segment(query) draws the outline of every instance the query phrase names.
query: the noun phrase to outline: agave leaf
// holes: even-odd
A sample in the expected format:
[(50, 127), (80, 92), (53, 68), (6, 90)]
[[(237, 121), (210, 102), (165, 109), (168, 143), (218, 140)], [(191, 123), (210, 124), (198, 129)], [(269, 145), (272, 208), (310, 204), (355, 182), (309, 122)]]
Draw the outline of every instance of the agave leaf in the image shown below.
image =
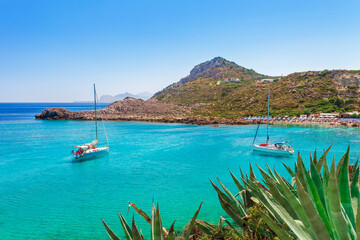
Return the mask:
[(303, 161), (300, 155), (300, 153), (298, 153), (297, 166), (296, 174), (299, 179), (301, 183), (304, 187), (305, 191), (307, 191), (306, 185), (307, 186), (304, 174), (305, 170), (306, 171), (305, 169), (305, 165), (304, 167)]
[(195, 221), (199, 213), (203, 202), (201, 202), (199, 207), (192, 218), (190, 222), (185, 236), (185, 240), (189, 240), (190, 239), (190, 235), (193, 227), (195, 223)]
[[(288, 187), (291, 192), (293, 192), (294, 195), (297, 195), (296, 190), (294, 187), (295, 183), (293, 186), (293, 184), (288, 182), (285, 178), (280, 176), (280, 174), (278, 174), (278, 173), (274, 168), (274, 171), (276, 175), (277, 176), (278, 176), (282, 179), (284, 184)], [(283, 195), (285, 195), (284, 191), (279, 190), (281, 191)], [(276, 179), (279, 184), (280, 187), (280, 185), (279, 181), (276, 177)], [(292, 180), (293, 182), (293, 179)], [(295, 179), (294, 180), (295, 182)]]
[(153, 198), (152, 207), (152, 216), (151, 220), (152, 218), (151, 225), (151, 239), (154, 240), (155, 238), (154, 233), (155, 235), (155, 219), (156, 211), (154, 203), (154, 199)]
[(292, 178), (296, 175), (295, 174), (291, 168), (283, 162), (282, 163)]
[(239, 193), (240, 197), (242, 201), (242, 203), (239, 203), (242, 207), (244, 210), (248, 208), (248, 207), (251, 202), (251, 194), (248, 190), (244, 190), (240, 192)]
[[(246, 214), (245, 210), (241, 208), (241, 207), (238, 203), (233, 195), (229, 192), (231, 196), (228, 196), (224, 193), (213, 183), (211, 179), (210, 180), (210, 181), (212, 185), (217, 192), (219, 194), (229, 203), (231, 204), (233, 209), (241, 216), (246, 216)], [(229, 199), (232, 197), (234, 199)], [(223, 189), (225, 187), (224, 185)], [(222, 185), (221, 182), (220, 184)]]
[(325, 161), (323, 165), (324, 166), (323, 169), (323, 181), (324, 189), (324, 193), (326, 193), (326, 190), (325, 190), (327, 187), (329, 179), (330, 173), (328, 165), (326, 161)]
[(341, 203), (353, 226), (353, 228), (356, 228), (355, 222), (355, 218), (354, 213), (352, 208), (350, 191), (349, 176), (349, 170), (348, 166), (349, 162), (349, 158), (350, 144), (347, 150), (347, 151), (343, 157), (343, 161), (342, 165), (338, 166), (340, 167), (338, 178), (339, 182), (339, 188), (341, 189), (340, 193), (340, 197)]
[(229, 171), (232, 177), (235, 184), (239, 191), (240, 192), (244, 190), (245, 190), (245, 189), (240, 182), (230, 170)]
[(221, 186), (224, 190), (232, 203), (233, 203), (234, 207), (235, 210), (239, 209), (239, 211), (238, 212), (243, 215), (242, 217), (247, 215), (245, 211), (241, 205), (228, 189), (223, 185), (219, 178), (217, 178), (217, 179)]
[(349, 143), (346, 153), (342, 156), (342, 157), (337, 165), (336, 170), (336, 175), (338, 179), (339, 179), (341, 168), (341, 167), (344, 163), (346, 157), (347, 158), (349, 157), (350, 145)]
[(249, 164), (250, 166), (250, 179), (251, 181), (255, 181), (256, 179), (256, 177), (253, 171), (251, 163)]
[[(141, 215), (151, 226), (152, 221), (150, 217), (141, 209), (139, 208), (134, 204), (130, 202), (129, 203), (129, 208), (132, 207), (137, 211), (139, 215)], [(163, 227), (163, 235), (166, 236), (168, 235), (168, 233), (167, 229)]]
[(298, 179), (299, 178), (296, 178), (296, 182), (298, 191), (298, 196), (308, 218), (313, 230), (316, 235), (318, 239), (330, 239), (330, 235), (333, 239), (333, 234), (332, 230), (325, 213), (325, 219), (328, 224), (328, 226), (325, 225), (324, 220), (319, 214), (317, 208), (316, 210), (316, 205), (314, 205), (312, 200), (309, 196), (305, 191), (302, 185)]
[(272, 195), (279, 203), (282, 207), (283, 206), (286, 210), (291, 216), (292, 217), (296, 219), (297, 217), (297, 215), (288, 200), (282, 194), (282, 189), (280, 185), (281, 184), (275, 184), (275, 183), (271, 177), (259, 167), (258, 167), (261, 173), (266, 181)]
[(351, 236), (351, 239), (356, 239), (356, 228), (354, 228), (347, 214), (346, 213), (346, 212), (342, 205), (341, 208), (341, 210), (345, 219), (347, 227)]
[(264, 221), (270, 228), (270, 229), (274, 231), (277, 236), (282, 240), (292, 240), (295, 238), (293, 238), (289, 235), (274, 222), (274, 220), (267, 216), (265, 213), (261, 212), (260, 211), (260, 215), (261, 217)]
[(307, 216), (296, 195), (292, 192), (278, 173), (276, 172), (280, 185), (283, 188), (285, 195), (287, 198), (289, 202), (295, 211), (298, 217), (299, 218), (295, 218), (295, 220), (299, 219), (304, 224), (305, 228), (310, 228), (310, 224), (308, 220)]
[(169, 227), (169, 232), (166, 239), (169, 240), (175, 240), (175, 236), (174, 225), (177, 220), (175, 220), (172, 224), (170, 228)]
[(120, 239), (108, 226), (103, 219), (102, 221), (109, 236), (112, 240), (120, 240)]
[(276, 179), (276, 178), (272, 171), (271, 170), (271, 169), (267, 163), (266, 166), (266, 167), (270, 176), (274, 179)]
[(357, 209), (356, 222), (356, 228), (357, 238), (355, 239), (360, 239), (360, 208)]
[(225, 221), (228, 225), (229, 226), (230, 226), (239, 237), (243, 237), (243, 236), (239, 231), (239, 230), (232, 225), (225, 217), (221, 216), (220, 219), (220, 220)]
[(332, 146), (332, 143), (324, 152), (322, 156), (320, 158), (316, 165), (316, 168), (320, 176), (320, 171), (324, 163), (326, 163), (326, 157)]
[(125, 236), (127, 240), (132, 240), (132, 234), (131, 236), (132, 231), (130, 227), (126, 221), (122, 214), (119, 214), (120, 221), (124, 232)]
[(281, 223), (279, 224), (283, 224), (283, 220), (279, 215), (272, 207), (268, 202), (266, 198), (265, 199), (263, 193), (261, 190), (257, 185), (251, 183), (245, 182), (244, 182), (247, 188), (249, 188), (251, 192), (258, 200), (259, 201), (265, 206), (269, 209), (273, 209), (270, 212), (273, 216), (275, 218)]
[(355, 214), (356, 212), (357, 214), (357, 210), (360, 203), (360, 195), (358, 183), (359, 179), (359, 167), (357, 167), (353, 176), (353, 178), (351, 184), (351, 198), (352, 206)]
[(332, 225), (339, 239), (351, 239), (351, 236), (349, 231), (347, 227), (347, 224), (342, 212), (341, 207), (339, 188), (335, 166), (335, 161), (333, 160), (331, 167), (328, 186), (327, 187), (328, 196), (327, 198), (329, 210), (329, 212), (331, 215)]
[(240, 170), (241, 178), (244, 179), (245, 179), (245, 177), (241, 168), (239, 168)]
[(141, 236), (135, 223), (134, 216), (133, 214), (132, 225), (132, 239), (135, 240), (143, 240)]
[(323, 206), (326, 208), (326, 205), (324, 193), (323, 184), (321, 180), (321, 178), (313, 162), (310, 162), (310, 174), (313, 181), (315, 185), (319, 196)]
[(217, 227), (217, 226), (209, 222), (203, 220), (199, 220), (197, 218), (195, 222), (196, 224), (201, 230), (207, 234), (209, 234), (209, 235), (213, 233)]
[[(311, 178), (308, 172), (304, 169), (302, 169), (306, 171), (304, 171), (304, 175), (306, 179), (306, 182), (308, 190), (307, 194), (315, 205), (316, 208), (318, 213), (323, 221), (331, 236), (333, 235), (332, 232), (332, 228), (330, 223), (325, 209), (326, 205), (326, 202), (324, 206), (319, 196), (318, 190), (314, 182)], [(317, 172), (314, 168), (314, 174), (317, 174)], [(321, 188), (322, 184), (320, 183), (319, 183)]]
[(139, 208), (134, 204), (130, 202), (129, 203), (129, 208), (132, 207), (136, 210), (136, 213), (137, 211), (139, 215), (141, 215), (151, 226), (151, 219), (143, 210)]
[(291, 186), (294, 187), (296, 183), (296, 180), (294, 176), (291, 181)]
[(175, 240), (176, 238), (175, 233), (173, 232), (171, 233), (169, 233), (166, 239), (167, 240)]
[[(293, 219), (286, 211), (283, 207), (277, 204), (276, 201), (275, 201), (271, 199), (261, 190), (259, 191), (262, 191), (264, 196), (272, 207), (281, 217), (287, 225), (296, 235), (300, 240), (306, 240), (311, 239), (311, 237), (308, 232), (304, 231), (304, 229), (300, 226), (298, 222)], [(271, 210), (269, 209), (267, 210), (271, 212)]]
[[(355, 173), (358, 166), (358, 163), (359, 159), (357, 159), (355, 163), (354, 163), (352, 167), (351, 175), (352, 177)], [(350, 167), (350, 162), (349, 165)]]
[[(234, 210), (231, 205), (222, 198), (222, 195), (218, 194), (218, 199), (219, 197), (220, 204), (223, 209), (234, 221), (239, 227), (248, 226), (249, 226), (253, 229), (256, 229), (257, 226), (242, 219)], [(268, 234), (266, 231), (261, 228), (258, 228), (259, 232), (266, 235)]]
[(317, 158), (317, 153), (315, 148), (313, 161), (315, 165), (316, 165), (318, 161)]
[(164, 239), (162, 231), (162, 225), (160, 213), (158, 203), (156, 209), (156, 210), (154, 218), (154, 230), (153, 237), (155, 237), (151, 240), (162, 240)]

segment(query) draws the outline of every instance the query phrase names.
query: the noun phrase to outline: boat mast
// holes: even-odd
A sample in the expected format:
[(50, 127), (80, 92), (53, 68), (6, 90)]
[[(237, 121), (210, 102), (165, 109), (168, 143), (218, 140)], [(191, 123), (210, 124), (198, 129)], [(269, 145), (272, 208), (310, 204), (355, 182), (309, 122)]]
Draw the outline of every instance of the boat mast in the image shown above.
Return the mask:
[[(94, 99), (95, 115), (95, 120), (96, 136), (96, 140), (98, 140), (98, 136), (97, 121), (97, 116), (96, 101), (96, 94), (95, 83), (93, 84), (94, 88)], [(97, 142), (97, 146), (98, 148), (98, 144)]]
[(267, 138), (266, 142), (268, 145), (269, 139), (269, 115), (270, 101), (270, 89), (269, 87), (268, 98), (268, 106), (267, 121)]

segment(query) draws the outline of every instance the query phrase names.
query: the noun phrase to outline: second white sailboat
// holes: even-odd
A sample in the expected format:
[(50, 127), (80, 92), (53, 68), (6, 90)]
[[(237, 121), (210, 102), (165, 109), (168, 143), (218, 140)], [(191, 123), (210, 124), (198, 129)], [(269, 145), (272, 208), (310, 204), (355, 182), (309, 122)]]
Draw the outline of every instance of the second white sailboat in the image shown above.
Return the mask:
[(269, 88), (268, 97), (268, 103), (267, 124), (267, 138), (266, 143), (256, 145), (255, 142), (256, 138), (260, 124), (259, 122), (259, 124), (252, 144), (251, 145), (251, 146), (255, 152), (256, 151), (266, 154), (276, 155), (285, 156), (289, 156), (294, 154), (295, 153), (291, 145), (286, 145), (286, 142), (283, 141), (272, 144), (269, 141), (269, 122), (270, 102), (270, 90)]

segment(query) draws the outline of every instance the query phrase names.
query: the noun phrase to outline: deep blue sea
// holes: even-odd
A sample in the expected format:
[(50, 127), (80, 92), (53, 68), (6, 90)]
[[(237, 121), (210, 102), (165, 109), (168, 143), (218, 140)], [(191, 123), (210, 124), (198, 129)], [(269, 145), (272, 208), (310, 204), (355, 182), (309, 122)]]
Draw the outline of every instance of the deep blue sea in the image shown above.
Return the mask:
[[(122, 237), (122, 232), (117, 213), (122, 212), (129, 223), (135, 211), (131, 208), (128, 212), (128, 201), (134, 203), (150, 215), (153, 197), (159, 204), (164, 226), (168, 228), (175, 219), (180, 219), (175, 225), (180, 228), (187, 224), (201, 202), (204, 202), (199, 218), (217, 223), (220, 216), (225, 214), (218, 203), (217, 195), (210, 184), (209, 178), (216, 180), (217, 175), (233, 192), (235, 188), (228, 169), (239, 175), (239, 166), (248, 173), (250, 163), (264, 167), (268, 164), (287, 177), (282, 161), (293, 166), (296, 157), (287, 157), (283, 158), (254, 154), (249, 147), (257, 126), (194, 126), (190, 125), (115, 121), (103, 122), (108, 134), (110, 149), (109, 155), (89, 161), (81, 162), (73, 162), (70, 153), (73, 145), (93, 141), (95, 134), (93, 121), (55, 121), (35, 120), (34, 115), (49, 107), (64, 107), (70, 110), (91, 110), (93, 105), (85, 103), (0, 103), (0, 239), (109, 239), (100, 219), (103, 219)], [(352, 128), (328, 127), (280, 127), (270, 126), (270, 132), (272, 140), (291, 140), (295, 150), (300, 152), (304, 160), (308, 164), (309, 154), (316, 149), (320, 153), (331, 144), (334, 144), (329, 156), (329, 162), (334, 154), (337, 162), (351, 141), (351, 164), (360, 156), (360, 130)], [(150, 226), (136, 214), (135, 219), (145, 235), (149, 234)], [(265, 139), (266, 129), (262, 125), (258, 136), (259, 142)], [(100, 122), (100, 143), (105, 143), (104, 131)]]

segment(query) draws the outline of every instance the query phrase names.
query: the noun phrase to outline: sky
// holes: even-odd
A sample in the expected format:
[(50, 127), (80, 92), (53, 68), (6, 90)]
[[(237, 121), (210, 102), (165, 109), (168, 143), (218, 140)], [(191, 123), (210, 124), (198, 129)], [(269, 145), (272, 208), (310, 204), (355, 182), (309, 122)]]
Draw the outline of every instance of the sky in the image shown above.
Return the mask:
[(57, 102), (90, 101), (92, 84), (96, 82), (98, 95), (109, 94), (114, 95), (125, 92), (137, 93), (146, 91), (154, 93), (186, 76), (195, 65), (218, 56), (223, 57), (240, 65), (268, 75), (286, 75), (293, 72), (329, 69), (360, 69), (360, 1), (309, 0), (213, 0), (151, 0), (127, 0), (0, 0), (0, 102)]

